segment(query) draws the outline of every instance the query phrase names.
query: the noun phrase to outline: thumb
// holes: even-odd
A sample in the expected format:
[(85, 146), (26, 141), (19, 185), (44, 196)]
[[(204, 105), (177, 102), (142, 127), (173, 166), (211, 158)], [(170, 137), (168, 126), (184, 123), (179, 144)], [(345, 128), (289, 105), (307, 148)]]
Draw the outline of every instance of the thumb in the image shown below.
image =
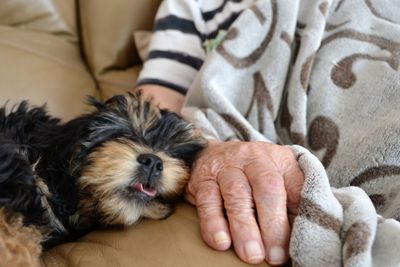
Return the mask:
[(193, 185), (190, 181), (186, 186), (184, 190), (184, 195), (183, 195), (185, 200), (192, 205), (196, 205), (195, 195), (194, 192)]

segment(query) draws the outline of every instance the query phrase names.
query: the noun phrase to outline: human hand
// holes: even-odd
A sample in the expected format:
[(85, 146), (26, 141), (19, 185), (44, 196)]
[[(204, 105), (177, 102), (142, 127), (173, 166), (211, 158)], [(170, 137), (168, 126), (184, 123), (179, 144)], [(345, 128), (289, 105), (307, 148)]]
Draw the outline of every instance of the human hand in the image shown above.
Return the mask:
[[(197, 206), (200, 222), (200, 226), (203, 239), (208, 245), (217, 250), (225, 250), (229, 248), (232, 242), (236, 252), (243, 261), (254, 264), (259, 263), (264, 260), (273, 265), (279, 265), (287, 262), (290, 231), (289, 221), (297, 215), (300, 195), (304, 180), (304, 176), (290, 148), (264, 142), (210, 142), (209, 146), (204, 149), (194, 164), (191, 178), (186, 190), (185, 197), (190, 203)], [(226, 210), (227, 220), (223, 214)]]
[(145, 84), (133, 90), (141, 90), (142, 94), (152, 99), (152, 103), (164, 109), (168, 109), (179, 114), (184, 101), (184, 95), (178, 93), (170, 88), (158, 85), (152, 84)]

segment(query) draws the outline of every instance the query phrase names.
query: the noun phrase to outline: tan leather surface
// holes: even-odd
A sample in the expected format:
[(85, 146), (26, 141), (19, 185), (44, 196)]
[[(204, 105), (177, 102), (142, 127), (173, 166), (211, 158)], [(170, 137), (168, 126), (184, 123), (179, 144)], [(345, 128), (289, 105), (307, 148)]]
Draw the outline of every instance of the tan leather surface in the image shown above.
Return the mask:
[(77, 36), (75, 4), (75, 0), (6, 0), (0, 0), (0, 24), (22, 29), (49, 33), (62, 36), (71, 41), (77, 41)]
[[(52, 266), (87, 267), (136, 266), (144, 267), (149, 266), (193, 267), (218, 266), (249, 266), (237, 258), (232, 250), (221, 252), (215, 251), (205, 245), (200, 236), (197, 215), (194, 207), (181, 203), (178, 207), (176, 213), (167, 219), (161, 221), (145, 220), (136, 225), (125, 229), (113, 228), (95, 231), (82, 238), (77, 242), (61, 245), (45, 253), (43, 257), (44, 266), (48, 267)], [(265, 263), (258, 266), (266, 266)]]
[(77, 46), (61, 38), (44, 33), (29, 31), (8, 27), (0, 26), (0, 103), (2, 104), (9, 100), (9, 106), (21, 100), (28, 99), (32, 104), (39, 105), (43, 105), (46, 101), (51, 114), (67, 119), (71, 118), (79, 114), (87, 107), (84, 101), (86, 95), (93, 95), (97, 93), (94, 82), (92, 78), (81, 60), (79, 50)]
[(101, 90), (105, 96), (109, 96), (115, 91), (124, 91), (134, 86), (135, 79), (128, 78), (133, 72), (132, 68), (140, 63), (133, 39), (133, 32), (138, 29), (145, 30), (151, 29), (153, 23), (154, 15), (161, 0), (136, 0), (132, 1), (122, 0), (86, 0), (80, 2), (80, 16), (84, 51), (89, 66), (91, 70), (98, 82)]
[(71, 34), (71, 39), (74, 40), (78, 41), (79, 37), (78, 23), (77, 18), (77, 0), (51, 0), (54, 5), (54, 7), (60, 18), (65, 24), (68, 30)]
[(118, 94), (122, 94), (135, 88), (135, 84), (141, 69), (141, 65), (137, 65), (124, 70), (112, 70), (107, 72), (103, 75), (98, 78), (98, 83), (101, 89), (101, 99), (107, 99), (112, 96)]

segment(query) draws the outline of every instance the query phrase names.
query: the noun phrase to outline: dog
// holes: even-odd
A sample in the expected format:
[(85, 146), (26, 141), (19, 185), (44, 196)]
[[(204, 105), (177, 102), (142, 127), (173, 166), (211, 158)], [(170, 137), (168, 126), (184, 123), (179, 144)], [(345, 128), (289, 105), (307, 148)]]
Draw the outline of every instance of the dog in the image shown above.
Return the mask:
[[(190, 167), (197, 153), (206, 146), (206, 142), (198, 129), (175, 113), (156, 107), (139, 92), (115, 96), (104, 102), (89, 97), (89, 103), (95, 110), (64, 123), (48, 114), (44, 107), (31, 107), (25, 100), (7, 112), (6, 106), (0, 109), (0, 256), (3, 266), (24, 266), (35, 265), (42, 250), (73, 240), (94, 228), (112, 225), (133, 225), (141, 218), (164, 219), (173, 212), (173, 203), (182, 192), (189, 178)], [(7, 250), (7, 246), (12, 246), (13, 250)]]

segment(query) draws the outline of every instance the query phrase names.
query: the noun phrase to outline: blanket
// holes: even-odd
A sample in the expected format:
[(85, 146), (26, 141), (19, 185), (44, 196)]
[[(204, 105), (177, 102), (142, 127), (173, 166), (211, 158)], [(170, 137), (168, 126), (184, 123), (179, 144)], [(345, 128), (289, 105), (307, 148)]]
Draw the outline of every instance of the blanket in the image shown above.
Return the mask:
[(239, 17), (230, 28), (223, 39), (208, 56), (188, 95), (182, 112), (185, 116), (199, 125), (210, 139), (227, 140), (260, 140), (291, 146), (305, 177), (299, 212), (293, 223), (290, 242), (290, 255), (294, 266), (400, 266), (400, 222), (400, 91), (400, 17), (400, 1), (394, 0), (259, 0)]

